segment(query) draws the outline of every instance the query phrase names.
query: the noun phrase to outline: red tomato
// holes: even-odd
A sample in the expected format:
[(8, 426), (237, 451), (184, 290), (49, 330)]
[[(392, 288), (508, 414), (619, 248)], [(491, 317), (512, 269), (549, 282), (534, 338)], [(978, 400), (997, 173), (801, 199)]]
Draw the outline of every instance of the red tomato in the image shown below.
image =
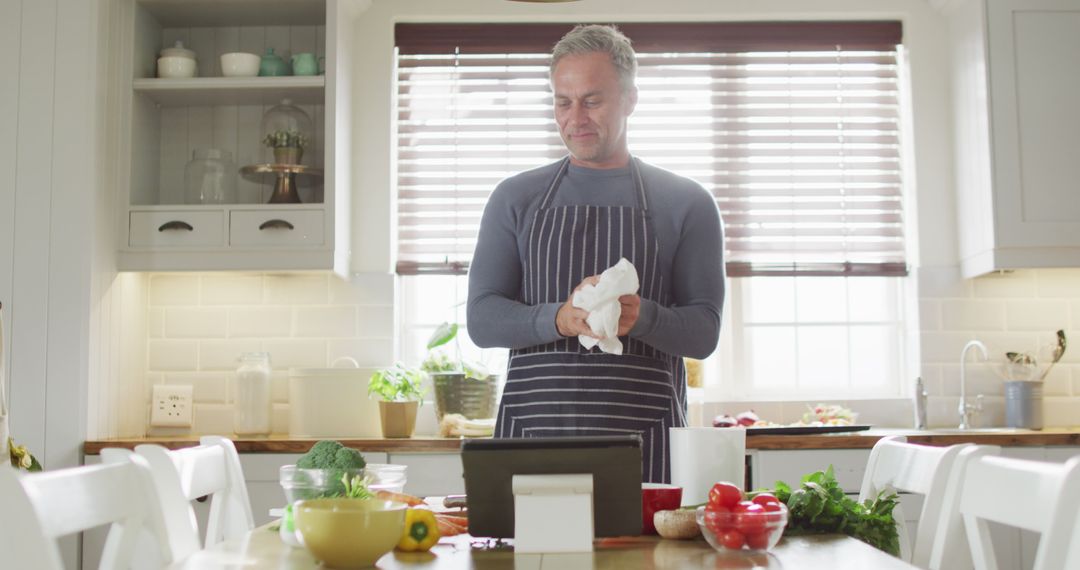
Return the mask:
[(727, 507), (710, 503), (705, 508), (705, 515), (704, 515), (706, 526), (715, 535), (719, 535), (725, 530), (731, 527), (734, 519), (731, 514), (731, 510)]
[(717, 537), (722, 546), (729, 549), (740, 549), (745, 543), (744, 535), (740, 532), (736, 530), (729, 530), (724, 532)]
[(728, 482), (717, 482), (711, 489), (709, 493), (709, 503), (731, 508), (743, 498), (742, 491), (738, 486)]
[(760, 493), (753, 498), (751, 502), (764, 506), (770, 503), (774, 503), (779, 505), (779, 500), (775, 496), (770, 493)]
[(735, 525), (737, 529), (745, 535), (759, 534), (765, 531), (766, 519), (764, 507), (754, 503), (745, 502), (738, 504), (734, 510), (735, 514)]
[(760, 532), (762, 533), (750, 534), (745, 535), (745, 541), (748, 548), (758, 550), (763, 550), (768, 547), (769, 537), (769, 532)]
[(781, 507), (779, 502), (771, 502), (762, 504), (761, 505), (766, 512), (777, 512), (781, 511)]

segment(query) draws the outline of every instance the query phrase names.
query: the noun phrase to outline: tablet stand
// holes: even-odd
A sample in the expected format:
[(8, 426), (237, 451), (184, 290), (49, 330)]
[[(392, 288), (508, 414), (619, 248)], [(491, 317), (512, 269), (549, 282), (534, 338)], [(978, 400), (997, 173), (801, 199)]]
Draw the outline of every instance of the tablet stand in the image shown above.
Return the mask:
[(552, 553), (591, 552), (594, 534), (593, 491), (593, 478), (591, 474), (560, 474), (556, 475), (514, 475), (512, 481), (515, 514), (514, 545), (515, 553)]

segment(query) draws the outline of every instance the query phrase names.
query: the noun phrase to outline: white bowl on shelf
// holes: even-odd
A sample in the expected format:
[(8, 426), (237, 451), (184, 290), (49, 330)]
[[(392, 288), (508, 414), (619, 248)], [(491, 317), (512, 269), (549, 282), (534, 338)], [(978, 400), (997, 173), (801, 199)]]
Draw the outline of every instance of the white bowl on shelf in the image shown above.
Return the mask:
[(165, 56), (157, 59), (157, 73), (159, 78), (190, 78), (197, 76), (197, 68), (196, 61), (190, 58), (174, 56)]
[(220, 57), (222, 75), (228, 77), (253, 77), (258, 75), (261, 58), (258, 55), (244, 52), (232, 52), (223, 54)]

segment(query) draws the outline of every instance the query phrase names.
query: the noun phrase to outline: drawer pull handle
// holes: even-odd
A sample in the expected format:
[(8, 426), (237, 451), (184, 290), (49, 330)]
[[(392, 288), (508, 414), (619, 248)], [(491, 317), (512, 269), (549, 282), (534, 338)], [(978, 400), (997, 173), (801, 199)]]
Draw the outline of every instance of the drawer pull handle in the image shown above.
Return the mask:
[(274, 229), (283, 229), (292, 230), (294, 229), (294, 225), (287, 221), (279, 219), (273, 219), (262, 223), (259, 227), (259, 230)]
[(178, 230), (193, 231), (193, 226), (183, 221), (178, 221), (174, 220), (165, 223), (158, 227), (158, 231), (161, 232), (172, 230)]

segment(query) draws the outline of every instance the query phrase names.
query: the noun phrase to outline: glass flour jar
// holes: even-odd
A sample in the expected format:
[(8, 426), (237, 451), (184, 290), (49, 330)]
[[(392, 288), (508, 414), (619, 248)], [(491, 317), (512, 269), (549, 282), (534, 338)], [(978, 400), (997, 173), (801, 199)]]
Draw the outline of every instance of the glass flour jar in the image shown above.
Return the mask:
[(225, 150), (208, 148), (193, 150), (192, 160), (188, 162), (185, 168), (185, 203), (190, 204), (228, 204), (236, 202), (237, 168), (232, 160), (232, 154)]
[(234, 432), (238, 435), (263, 436), (271, 434), (272, 419), (271, 368), (269, 354), (264, 352), (249, 352), (241, 354), (235, 380), (234, 417)]

